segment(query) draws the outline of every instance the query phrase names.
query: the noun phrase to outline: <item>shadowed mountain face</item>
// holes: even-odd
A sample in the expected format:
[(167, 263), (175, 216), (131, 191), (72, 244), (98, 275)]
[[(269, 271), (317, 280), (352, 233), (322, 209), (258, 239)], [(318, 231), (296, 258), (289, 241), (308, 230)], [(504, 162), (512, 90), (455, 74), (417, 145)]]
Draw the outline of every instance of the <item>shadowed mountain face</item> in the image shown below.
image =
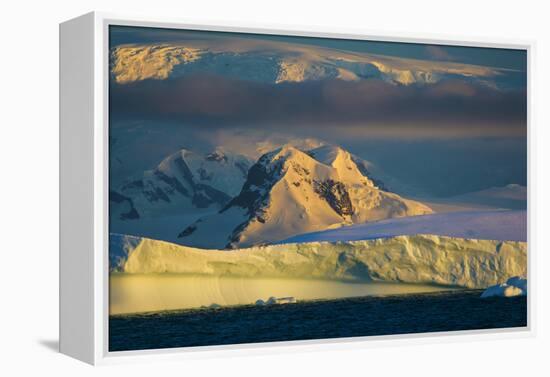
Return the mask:
[(284, 146), (264, 155), (249, 170), (247, 178), (240, 193), (234, 198), (218, 213), (200, 219), (183, 230), (179, 236), (182, 244), (199, 247), (226, 248), (240, 247), (273, 242), (297, 234), (318, 230), (323, 230), (350, 224), (389, 218), (430, 213), (431, 209), (420, 203), (405, 199), (395, 194), (384, 191), (375, 185), (374, 181), (363, 175), (349, 152), (334, 146), (325, 146), (306, 152), (301, 151), (291, 146)]
[[(209, 208), (220, 208), (227, 204), (233, 196), (237, 194), (246, 178), (250, 163), (249, 159), (243, 156), (227, 153), (217, 150), (204, 156), (187, 150), (182, 150), (167, 157), (153, 170), (145, 171), (143, 175), (127, 181), (116, 190), (112, 190), (110, 200), (113, 213), (120, 212), (119, 218), (123, 220), (143, 217), (164, 215)], [(121, 209), (122, 205), (129, 207), (125, 210)]]

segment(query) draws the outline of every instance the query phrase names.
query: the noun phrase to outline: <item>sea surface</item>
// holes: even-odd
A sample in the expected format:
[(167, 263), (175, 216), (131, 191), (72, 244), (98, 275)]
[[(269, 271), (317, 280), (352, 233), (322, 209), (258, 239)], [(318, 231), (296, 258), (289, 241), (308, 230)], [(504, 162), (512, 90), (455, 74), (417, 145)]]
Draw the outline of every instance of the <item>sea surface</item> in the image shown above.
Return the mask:
[(307, 301), (290, 304), (263, 306), (248, 305), (213, 309), (197, 309), (140, 314), (111, 316), (109, 322), (109, 351), (117, 351), (266, 342), (365, 336), (405, 334), (464, 330), (527, 327), (527, 298), (523, 297), (480, 299), (480, 290), (466, 290), (398, 295), (378, 296), (331, 300)]

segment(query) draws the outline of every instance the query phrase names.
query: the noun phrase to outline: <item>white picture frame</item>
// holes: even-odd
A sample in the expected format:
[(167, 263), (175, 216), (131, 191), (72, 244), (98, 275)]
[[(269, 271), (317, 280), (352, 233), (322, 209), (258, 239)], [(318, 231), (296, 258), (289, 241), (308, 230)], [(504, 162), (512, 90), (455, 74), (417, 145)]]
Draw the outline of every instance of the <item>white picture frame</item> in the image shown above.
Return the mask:
[[(528, 269), (529, 273), (528, 328), (465, 331), (442, 333), (346, 338), (221, 346), (214, 346), (138, 351), (109, 352), (108, 341), (108, 103), (109, 54), (108, 31), (109, 25), (119, 25), (280, 35), (437, 44), (462, 46), (521, 49), (527, 51), (528, 151), (530, 157), (533, 153), (533, 128), (531, 124), (531, 103), (534, 42), (509, 40), (497, 41), (480, 38), (463, 40), (458, 37), (440, 38), (432, 35), (367, 33), (361, 30), (327, 30), (309, 27), (288, 28), (275, 25), (264, 25), (220, 23), (215, 25), (198, 25), (191, 22), (165, 19), (154, 19), (93, 12), (60, 24), (60, 352), (91, 364), (100, 364), (152, 359), (225, 356), (237, 353), (257, 354), (306, 350), (340, 349), (377, 346), (396, 343), (416, 343), (478, 340), (484, 338), (531, 337), (535, 334), (534, 301), (535, 252), (531, 233), (534, 207), (531, 202), (533, 188), (528, 184)], [(528, 158), (528, 183), (531, 171), (531, 158)]]

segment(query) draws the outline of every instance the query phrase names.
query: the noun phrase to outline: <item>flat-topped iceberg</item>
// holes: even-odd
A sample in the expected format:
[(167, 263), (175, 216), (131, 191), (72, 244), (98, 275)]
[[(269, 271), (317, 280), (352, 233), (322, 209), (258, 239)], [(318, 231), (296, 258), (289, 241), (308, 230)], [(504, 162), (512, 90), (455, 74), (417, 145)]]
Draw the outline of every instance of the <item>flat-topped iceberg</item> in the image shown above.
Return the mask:
[(150, 239), (111, 235), (111, 271), (135, 274), (179, 274), (251, 278), (276, 278), (323, 279), (345, 281), (433, 284), (483, 289), (514, 276), (524, 276), (527, 272), (527, 246), (526, 242), (481, 240), (430, 235), (401, 236), (370, 240), (342, 242), (311, 242), (261, 246), (232, 250), (207, 250), (188, 247)]
[[(405, 235), (367, 240), (309, 242), (271, 245), (229, 250), (199, 249), (146, 238), (112, 234), (110, 241), (110, 314), (117, 314), (193, 308), (257, 304), (264, 305), (291, 303), (295, 300), (329, 299), (359, 296), (432, 292), (447, 289), (465, 288), (482, 289), (498, 284), (515, 276), (525, 276), (527, 272), (527, 243), (516, 241), (483, 240), (425, 234)], [(516, 288), (499, 287), (503, 295), (517, 294)], [(271, 297), (266, 301), (257, 299), (262, 297)]]

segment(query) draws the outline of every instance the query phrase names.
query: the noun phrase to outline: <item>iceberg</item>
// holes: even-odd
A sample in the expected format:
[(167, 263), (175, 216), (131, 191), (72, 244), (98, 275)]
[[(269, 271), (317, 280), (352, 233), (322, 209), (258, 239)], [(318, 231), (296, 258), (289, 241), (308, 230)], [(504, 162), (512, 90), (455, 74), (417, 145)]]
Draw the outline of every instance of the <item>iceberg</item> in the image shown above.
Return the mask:
[(527, 296), (527, 279), (524, 277), (516, 276), (511, 278), (510, 278), (504, 283), (491, 286), (482, 293), (481, 298), (498, 297), (504, 297)]
[(210, 250), (187, 247), (162, 241), (112, 234), (111, 239), (111, 271), (135, 274), (160, 274), (165, 273), (210, 276), (229, 276), (249, 278), (277, 278), (322, 279), (346, 281), (370, 281), (402, 283), (435, 284), (477, 289), (484, 289), (515, 276), (524, 276), (527, 272), (527, 243), (518, 241), (481, 240), (433, 235), (407, 235), (369, 240), (328, 242), (312, 242), (270, 245), (230, 250)]
[(257, 300), (255, 304), (258, 306), (272, 305), (277, 304), (284, 304), (295, 303), (298, 301), (293, 297), (285, 297), (277, 298), (272, 296), (266, 301), (265, 301), (261, 299)]
[[(240, 305), (284, 304), (300, 300), (330, 299), (361, 296), (431, 292), (449, 289), (485, 289), (505, 281), (511, 286), (514, 281), (509, 278), (527, 275), (527, 242), (470, 239), (435, 235), (405, 235), (368, 240), (311, 242), (269, 245), (229, 250), (199, 249), (151, 239), (117, 234), (110, 234), (110, 315), (119, 314), (192, 308)], [(514, 288), (509, 288), (505, 294), (511, 295)], [(262, 297), (271, 297), (266, 301), (257, 299)]]

